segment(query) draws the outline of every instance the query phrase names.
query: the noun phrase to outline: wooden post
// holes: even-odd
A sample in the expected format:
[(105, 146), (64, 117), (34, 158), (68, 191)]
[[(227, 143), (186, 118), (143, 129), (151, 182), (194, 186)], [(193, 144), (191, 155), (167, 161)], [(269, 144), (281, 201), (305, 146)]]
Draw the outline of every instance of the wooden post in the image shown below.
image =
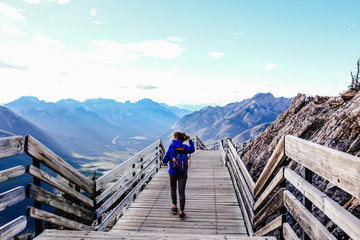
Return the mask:
[[(305, 167), (304, 168), (304, 179), (311, 184), (312, 184), (312, 182), (313, 172), (309, 169)], [(309, 210), (310, 214), (312, 211), (312, 202), (307, 198), (303, 195), (303, 203), (306, 209)], [(308, 235), (305, 231), (303, 231), (302, 238), (302, 240), (311, 240), (309, 236)]]
[[(43, 225), (41, 220), (35, 219), (35, 236), (37, 236), (43, 232)], [(40, 163), (37, 159), (33, 158), (33, 166), (38, 168), (39, 170), (40, 168)], [(34, 176), (33, 181), (34, 185), (41, 187), (41, 182), (38, 178), (37, 180)], [(41, 203), (36, 201), (34, 201), (34, 207), (41, 210)]]
[[(228, 167), (228, 152), (229, 150), (228, 141), (226, 141), (226, 146), (224, 159), (224, 163), (225, 167)], [(227, 138), (226, 140), (228, 140)]]
[[(286, 209), (287, 208), (283, 207), (280, 209), (280, 213), (283, 217), (283, 222), (285, 222), (286, 214)], [(281, 228), (279, 229), (280, 235), (280, 240), (284, 240), (285, 239), (284, 236), (283, 228)], [(283, 182), (282, 180), (282, 184), (281, 182), (279, 186), (281, 188), (285, 188), (286, 190), (286, 182), (287, 182), (285, 179)], [(282, 170), (281, 168), (280, 172)]]

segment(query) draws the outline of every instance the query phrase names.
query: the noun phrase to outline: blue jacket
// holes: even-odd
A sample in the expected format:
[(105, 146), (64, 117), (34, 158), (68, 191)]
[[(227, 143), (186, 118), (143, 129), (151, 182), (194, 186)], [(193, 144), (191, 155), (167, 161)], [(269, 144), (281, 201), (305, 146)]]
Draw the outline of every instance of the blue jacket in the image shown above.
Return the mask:
[[(194, 144), (192, 140), (189, 140), (189, 142), (190, 146), (183, 144), (183, 142), (179, 140), (172, 140), (172, 141), (162, 161), (165, 163), (169, 162), (170, 160), (171, 162), (174, 157), (174, 153), (176, 148), (183, 147), (185, 150), (187, 154), (193, 153), (195, 151)], [(176, 175), (180, 175), (180, 174), (174, 171), (172, 167), (172, 164), (168, 164), (168, 170), (169, 174)]]

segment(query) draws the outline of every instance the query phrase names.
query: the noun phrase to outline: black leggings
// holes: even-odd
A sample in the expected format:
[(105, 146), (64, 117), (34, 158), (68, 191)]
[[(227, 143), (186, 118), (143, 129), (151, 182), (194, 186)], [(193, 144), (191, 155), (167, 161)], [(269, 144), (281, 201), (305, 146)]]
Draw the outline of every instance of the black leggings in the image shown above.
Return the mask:
[(170, 176), (170, 182), (172, 203), (177, 205), (177, 193), (176, 195), (177, 181), (178, 183), (179, 192), (180, 204), (180, 210), (182, 210), (183, 212), (185, 205), (185, 190), (187, 178), (187, 175), (175, 175), (169, 174)]

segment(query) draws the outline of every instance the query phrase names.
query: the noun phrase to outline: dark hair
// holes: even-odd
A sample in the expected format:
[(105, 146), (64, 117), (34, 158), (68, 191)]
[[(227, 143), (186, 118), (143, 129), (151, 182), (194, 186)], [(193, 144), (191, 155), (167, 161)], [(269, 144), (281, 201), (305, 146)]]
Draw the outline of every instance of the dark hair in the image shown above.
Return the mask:
[(173, 133), (175, 134), (173, 134), (174, 138), (175, 138), (183, 142), (186, 140), (186, 134), (181, 132), (177, 132), (179, 131)]

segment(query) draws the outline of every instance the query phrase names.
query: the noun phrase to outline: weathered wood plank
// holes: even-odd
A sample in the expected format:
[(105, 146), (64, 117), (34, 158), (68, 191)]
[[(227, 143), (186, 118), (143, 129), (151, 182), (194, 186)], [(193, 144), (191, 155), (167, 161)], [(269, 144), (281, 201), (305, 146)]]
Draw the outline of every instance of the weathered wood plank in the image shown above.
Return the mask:
[(284, 223), (283, 226), (283, 236), (285, 240), (300, 240), (297, 236), (296, 234), (288, 223)]
[(285, 139), (283, 135), (279, 141), (274, 151), (268, 161), (260, 176), (255, 185), (253, 189), (253, 195), (255, 199), (261, 191), (267, 184), (271, 177), (285, 159), (286, 158), (284, 150)]
[(333, 184), (344, 190), (359, 199), (360, 199), (360, 158), (329, 148), (323, 146), (312, 142), (297, 138), (293, 136), (287, 135), (285, 141), (285, 155), (308, 168), (317, 174), (323, 177)]
[(25, 188), (22, 186), (20, 186), (0, 194), (0, 211), (1, 211), (24, 200), (25, 198)]
[(95, 199), (95, 203), (98, 204), (104, 199), (111, 194), (114, 193), (119, 190), (120, 187), (125, 184), (126, 181), (131, 178), (130, 176), (137, 171), (138, 171), (139, 168), (143, 167), (146, 163), (148, 161), (154, 159), (154, 157), (156, 157), (158, 153), (158, 151), (155, 152), (144, 157), (145, 158), (143, 162), (139, 163), (135, 168), (131, 168), (130, 170), (126, 172), (124, 176), (123, 176), (114, 183), (98, 196)]
[[(236, 173), (237, 178), (240, 180), (241, 185), (241, 189), (244, 195), (245, 194), (246, 194), (246, 198), (252, 212), (253, 212), (252, 207), (254, 204), (254, 199), (252, 195), (252, 193), (247, 184), (241, 169), (238, 165), (236, 160), (238, 160), (232, 151), (229, 153), (230, 159), (228, 160), (233, 162), (232, 163), (234, 169)], [(246, 171), (248, 175), (248, 171), (246, 169)], [(254, 214), (251, 214), (251, 218), (253, 215)]]
[(37, 159), (43, 164), (66, 179), (73, 183), (77, 186), (81, 188), (90, 194), (94, 194), (94, 185), (92, 181), (83, 175), (50, 150), (43, 145), (33, 137), (28, 134), (25, 138), (25, 152), (32, 157)]
[(254, 227), (258, 226), (261, 222), (265, 221), (269, 216), (279, 209), (284, 206), (283, 193), (285, 189), (286, 188), (282, 188), (277, 191), (277, 192), (266, 205), (262, 208), (260, 210), (255, 216), (253, 219), (253, 225)]
[(72, 188), (65, 183), (52, 176), (41, 170), (31, 165), (29, 165), (26, 170), (28, 174), (36, 178), (65, 193), (72, 197), (73, 197), (83, 202), (87, 205), (91, 207), (94, 207), (94, 201)]
[(147, 174), (137, 185), (137, 186), (133, 188), (129, 194), (121, 201), (121, 203), (116, 206), (112, 211), (103, 221), (97, 228), (97, 230), (103, 231), (117, 216), (124, 206), (130, 201), (134, 199), (134, 197), (137, 193), (142, 187), (147, 180), (155, 173), (159, 166), (161, 162), (159, 160), (159, 163), (154, 166)]
[(290, 213), (299, 224), (305, 232), (309, 235), (311, 239), (323, 239), (321, 240), (330, 239), (334, 240), (336, 239), (318, 220), (303, 206), (299, 200), (297, 200), (295, 196), (287, 190), (285, 190), (283, 195), (284, 197), (284, 204), (289, 213)]
[(197, 135), (195, 136), (196, 148), (196, 149), (205, 150), (206, 148), (205, 144), (203, 144), (203, 143)]
[(236, 158), (237, 162), (238, 165), (246, 181), (249, 188), (252, 189), (254, 188), (254, 184), (255, 185), (253, 180), (246, 168), (243, 162), (238, 155), (235, 148), (230, 140), (228, 139), (227, 143), (230, 150)]
[[(236, 184), (234, 184), (234, 189), (238, 197), (240, 206), (244, 220), (246, 224), (247, 231), (249, 236), (253, 236), (253, 229), (251, 220), (250, 216), (249, 216), (245, 205), (240, 192), (239, 186)], [(229, 171), (231, 177), (235, 182), (235, 177), (233, 171)], [(230, 167), (232, 166), (227, 166)]]
[(160, 144), (161, 140), (158, 140), (152, 144), (136, 154), (124, 162), (107, 173), (99, 178), (95, 181), (95, 190), (98, 191), (101, 189), (105, 189), (106, 184), (119, 176), (120, 173), (129, 168), (136, 162), (138, 161), (145, 156), (153, 151), (159, 150), (161, 149)]
[(81, 207), (70, 201), (62, 198), (51, 193), (33, 184), (28, 184), (26, 192), (27, 197), (33, 200), (47, 205), (63, 211), (81, 218), (85, 220), (90, 222), (94, 220), (94, 214), (90, 211)]
[(241, 174), (238, 170), (237, 165), (235, 165), (235, 160), (231, 153), (229, 155), (229, 157), (230, 155), (228, 167), (230, 172), (231, 170), (233, 180), (233, 184), (236, 184), (238, 187), (241, 200), (244, 204), (245, 208), (250, 219), (251, 219), (255, 216), (252, 206), (254, 202), (251, 195), (249, 200), (249, 195), (247, 195), (252, 193), (248, 192), (246, 192), (247, 187), (246, 183), (241, 181)]
[(89, 231), (94, 230), (91, 227), (63, 217), (58, 216), (54, 214), (32, 207), (28, 207), (27, 210), (27, 216), (40, 220), (61, 226), (71, 229), (78, 230), (87, 230)]
[(0, 138), (0, 159), (4, 158), (18, 155), (22, 153), (23, 153), (24, 148), (23, 147), (23, 137), (21, 136), (14, 136), (12, 137)]
[(275, 189), (282, 183), (285, 178), (284, 177), (284, 169), (282, 166), (270, 183), (263, 192), (258, 199), (254, 205), (253, 204), (254, 211), (257, 211), (259, 207), (261, 207), (269, 195), (274, 192)]
[(264, 236), (273, 231), (278, 229), (282, 227), (284, 220), (284, 215), (280, 215), (269, 223), (264, 227), (257, 231), (254, 235), (255, 236)]
[(230, 235), (222, 234), (214, 235), (194, 233), (194, 234), (184, 232), (180, 234), (179, 233), (159, 232), (131, 232), (127, 231), (117, 232), (107, 232), (85, 231), (72, 231), (50, 230), (49, 229), (44, 231), (41, 235), (36, 238), (36, 240), (47, 240), (58, 239), (69, 240), (92, 239), (100, 240), (109, 239), (139, 239), (156, 240), (160, 239), (163, 240), (167, 239), (180, 240), (224, 240), (228, 239), (229, 240), (276, 240), (276, 237), (252, 237), (241, 235)]
[(12, 221), (0, 227), (0, 239), (5, 240), (7, 240), (15, 236), (26, 228), (27, 222), (26, 217), (24, 216), (20, 216)]
[(11, 168), (1, 171), (0, 172), (0, 182), (3, 182), (16, 177), (23, 175), (25, 173), (25, 169), (24, 166), (17, 166), (12, 168)]
[(360, 239), (360, 220), (350, 213), (345, 209), (339, 205), (325, 194), (320, 191), (290, 169), (288, 167), (285, 171), (285, 178), (303, 194), (314, 204), (328, 217), (353, 239)]
[(96, 210), (96, 218), (98, 218), (106, 211), (117, 201), (118, 201), (121, 196), (136, 182), (139, 180), (146, 170), (147, 169), (156, 161), (157, 157), (155, 157), (152, 161), (148, 162), (146, 166), (132, 178), (120, 189), (115, 193), (107, 200), (97, 209)]

